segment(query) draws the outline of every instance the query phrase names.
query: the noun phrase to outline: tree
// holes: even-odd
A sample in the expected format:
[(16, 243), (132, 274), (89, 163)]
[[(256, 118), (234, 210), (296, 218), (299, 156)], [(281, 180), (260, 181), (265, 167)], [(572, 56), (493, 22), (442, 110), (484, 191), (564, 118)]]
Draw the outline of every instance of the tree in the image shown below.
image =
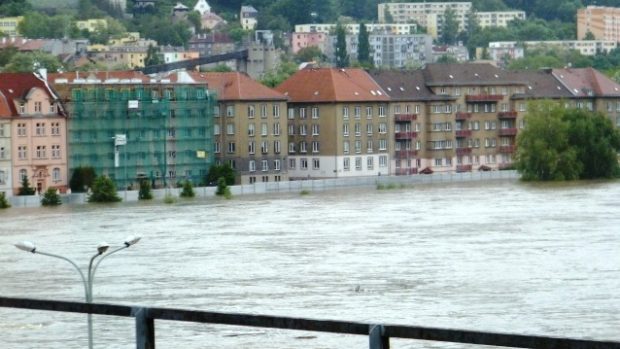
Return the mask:
[(195, 197), (195, 193), (191, 182), (189, 180), (185, 180), (183, 184), (183, 188), (180, 194), (181, 197), (187, 198), (191, 198)]
[(0, 49), (0, 67), (4, 66), (10, 62), (13, 56), (19, 52), (17, 48), (13, 46), (9, 46), (4, 48)]
[(524, 180), (571, 180), (578, 179), (610, 178), (619, 174), (617, 153), (620, 149), (620, 135), (608, 119), (604, 115), (583, 110), (565, 109), (558, 103), (548, 101), (532, 102), (528, 107), (528, 113), (525, 118), (526, 126), (517, 139), (516, 169), (521, 173)]
[(44, 206), (58, 206), (62, 204), (62, 201), (60, 196), (56, 188), (48, 188), (44, 194), (43, 198), (41, 200), (41, 204)]
[(4, 209), (12, 207), (11, 206), (8, 201), (4, 192), (0, 192), (0, 209)]
[(141, 200), (149, 200), (153, 199), (153, 196), (150, 183), (147, 179), (141, 179), (139, 183), (139, 188), (138, 199)]
[(295, 59), (298, 63), (316, 61), (321, 61), (324, 59), (324, 55), (320, 48), (316, 46), (309, 46), (303, 48), (299, 50), (295, 56)]
[(596, 40), (595, 36), (594, 35), (591, 31), (588, 30), (585, 35), (583, 40)]
[(297, 71), (297, 66), (294, 62), (289, 62), (283, 61), (278, 67), (275, 71), (271, 71), (264, 75), (260, 82), (265, 85), (269, 87), (275, 87), (277, 86)]
[(188, 15), (187, 19), (192, 26), (193, 26), (194, 30), (196, 33), (200, 33), (203, 31), (202, 24), (202, 19), (200, 13), (197, 11), (191, 11)]
[(72, 192), (78, 193), (85, 192), (92, 187), (94, 181), (97, 176), (93, 167), (77, 167), (73, 172), (69, 184)]
[(456, 14), (454, 10), (449, 6), (444, 12), (443, 18), (443, 22), (441, 38), (441, 42), (448, 45), (454, 44), (456, 40), (458, 34), (459, 24), (456, 18)]
[(26, 0), (3, 0), (0, 6), (0, 17), (8, 17), (21, 16), (28, 12), (32, 10), (32, 5)]
[(34, 51), (32, 52), (19, 52), (13, 55), (9, 62), (4, 69), (5, 72), (33, 72), (40, 68), (44, 68), (48, 70), (48, 72), (56, 72), (63, 66), (57, 57), (45, 52), (39, 51)]
[(35, 193), (35, 189), (30, 186), (30, 184), (29, 180), (27, 176), (23, 176), (21, 182), (21, 186), (19, 189), (18, 195), (22, 196), (27, 195), (34, 195)]
[(145, 60), (145, 66), (149, 66), (162, 64), (165, 62), (164, 61), (163, 57), (160, 52), (159, 47), (155, 47), (152, 45), (150, 43), (147, 49), (147, 54)]
[(201, 71), (212, 72), (232, 72), (233, 70), (227, 65), (223, 63), (219, 63), (219, 64), (212, 68), (208, 68), (203, 70), (201, 68)]
[(342, 24), (338, 23), (336, 26), (336, 42), (335, 47), (336, 65), (339, 68), (349, 67), (349, 56), (347, 51), (346, 34), (346, 29)]
[(224, 177), (220, 177), (217, 182), (217, 186), (216, 195), (221, 196), (225, 196), (228, 200), (231, 196), (230, 188), (229, 188)]
[(118, 202), (122, 200), (117, 194), (116, 187), (114, 183), (109, 177), (105, 176), (98, 176), (95, 180), (92, 187), (92, 192), (88, 198), (88, 202), (99, 203)]
[(360, 27), (358, 37), (358, 61), (363, 66), (370, 68), (373, 66), (372, 57), (371, 59), (370, 53), (369, 34), (366, 27), (365, 23), (360, 23)]
[(212, 185), (216, 184), (220, 178), (224, 178), (227, 185), (234, 185), (235, 181), (235, 173), (231, 166), (227, 164), (221, 165), (215, 165), (215, 164), (210, 167), (209, 172), (207, 176), (207, 184)]

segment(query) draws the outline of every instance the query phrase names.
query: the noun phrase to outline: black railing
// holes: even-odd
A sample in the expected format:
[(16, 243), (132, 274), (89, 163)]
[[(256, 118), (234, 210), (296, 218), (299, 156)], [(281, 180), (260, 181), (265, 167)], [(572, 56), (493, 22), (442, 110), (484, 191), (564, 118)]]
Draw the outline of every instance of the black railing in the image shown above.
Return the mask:
[(329, 320), (318, 320), (277, 316), (225, 313), (165, 308), (141, 307), (95, 303), (91, 304), (76, 302), (0, 297), (0, 307), (42, 310), (75, 313), (88, 313), (100, 315), (127, 317), (134, 317), (136, 324), (136, 341), (138, 349), (155, 349), (155, 329), (154, 320), (162, 320), (272, 328), (369, 336), (369, 349), (389, 349), (389, 338), (399, 338), (509, 347), (519, 348), (548, 349), (620, 349), (620, 342), (590, 340), (472, 331), (414, 326), (388, 325)]

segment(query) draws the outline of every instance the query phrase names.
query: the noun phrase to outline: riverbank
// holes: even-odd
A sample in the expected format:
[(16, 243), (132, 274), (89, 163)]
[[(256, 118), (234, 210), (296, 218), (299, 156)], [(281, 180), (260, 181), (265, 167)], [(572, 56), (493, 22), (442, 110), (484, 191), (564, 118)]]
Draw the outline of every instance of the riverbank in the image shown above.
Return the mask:
[[(257, 183), (244, 185), (229, 186), (232, 196), (277, 193), (309, 192), (348, 188), (377, 186), (383, 188), (417, 185), (421, 184), (471, 182), (504, 179), (517, 179), (521, 176), (515, 171), (490, 171), (486, 172), (440, 173), (425, 175), (362, 177), (356, 177), (278, 182)], [(41, 199), (37, 194), (32, 196), (14, 196), (9, 198), (12, 207), (39, 207)], [(70, 205), (76, 205), (87, 204), (87, 195), (83, 193), (76, 193), (72, 194), (61, 195), (63, 204)], [(153, 190), (153, 200), (164, 200), (167, 196), (178, 198), (182, 188), (170, 188)], [(195, 187), (196, 198), (207, 198), (215, 196), (216, 187)], [(118, 195), (126, 202), (138, 202), (138, 190), (130, 191), (119, 191)]]

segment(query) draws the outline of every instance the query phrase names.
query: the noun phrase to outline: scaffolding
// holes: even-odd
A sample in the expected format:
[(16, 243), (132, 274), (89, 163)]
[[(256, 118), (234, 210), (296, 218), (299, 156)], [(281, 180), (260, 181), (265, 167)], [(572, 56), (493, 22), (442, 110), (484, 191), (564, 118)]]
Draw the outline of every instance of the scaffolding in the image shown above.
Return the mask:
[(77, 167), (92, 166), (98, 175), (106, 175), (113, 179), (119, 189), (136, 187), (140, 180), (148, 179), (155, 188), (174, 186), (186, 179), (197, 185), (203, 181), (213, 160), (211, 148), (213, 144), (213, 114), (217, 96), (208, 90), (206, 85), (186, 84), (160, 84), (117, 85), (99, 84), (71, 86), (70, 99), (67, 104), (69, 113), (68, 136), (69, 170), (71, 174)]

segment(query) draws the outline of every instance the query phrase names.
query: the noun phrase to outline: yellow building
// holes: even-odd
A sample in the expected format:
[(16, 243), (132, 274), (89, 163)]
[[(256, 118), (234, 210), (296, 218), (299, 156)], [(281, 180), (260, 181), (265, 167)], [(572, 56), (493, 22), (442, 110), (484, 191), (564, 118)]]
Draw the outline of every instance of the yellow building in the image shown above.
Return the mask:
[(8, 17), (0, 18), (0, 32), (1, 32), (6, 35), (11, 36), (17, 36), (20, 34), (18, 30), (18, 26), (21, 21), (23, 20), (23, 16), (18, 16), (20, 17)]
[(78, 21), (77, 20), (76, 25), (80, 30), (86, 30), (89, 32), (94, 32), (98, 30), (100, 28), (107, 28), (107, 20), (103, 19), (89, 19), (87, 20)]

